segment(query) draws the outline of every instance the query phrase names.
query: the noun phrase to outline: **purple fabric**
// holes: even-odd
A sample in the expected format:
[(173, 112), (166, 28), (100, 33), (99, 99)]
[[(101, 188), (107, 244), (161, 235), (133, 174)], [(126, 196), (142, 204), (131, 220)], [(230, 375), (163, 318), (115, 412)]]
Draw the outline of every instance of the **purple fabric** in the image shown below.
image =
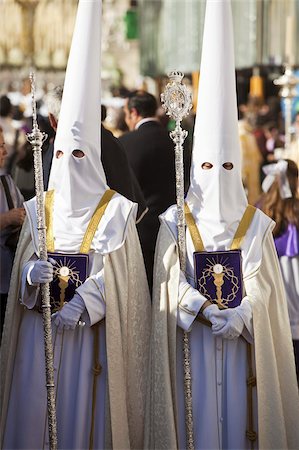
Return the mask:
[(196, 286), (198, 290), (203, 296), (211, 301), (215, 302), (217, 297), (216, 288), (214, 281), (215, 279), (213, 275), (213, 267), (217, 264), (223, 266), (223, 283), (221, 286), (221, 296), (224, 306), (232, 308), (239, 306), (242, 300), (242, 280), (241, 257), (241, 250), (228, 250), (230, 251), (207, 252), (196, 252), (193, 254), (194, 260), (195, 275), (196, 281)]
[(59, 276), (58, 278), (60, 268), (65, 267), (69, 268), (70, 272), (67, 281), (67, 286), (64, 291), (64, 302), (70, 301), (74, 296), (76, 288), (80, 286), (86, 280), (88, 267), (89, 257), (87, 254), (78, 254), (52, 253), (48, 252), (48, 256), (56, 261), (56, 265), (54, 267), (54, 276), (53, 280), (50, 284), (50, 296), (52, 311), (55, 312), (61, 307), (60, 302), (61, 289)]
[(284, 256), (293, 257), (299, 255), (299, 230), (297, 230), (295, 225), (289, 223), (287, 230), (283, 234), (278, 237), (274, 239), (277, 252), (279, 257)]

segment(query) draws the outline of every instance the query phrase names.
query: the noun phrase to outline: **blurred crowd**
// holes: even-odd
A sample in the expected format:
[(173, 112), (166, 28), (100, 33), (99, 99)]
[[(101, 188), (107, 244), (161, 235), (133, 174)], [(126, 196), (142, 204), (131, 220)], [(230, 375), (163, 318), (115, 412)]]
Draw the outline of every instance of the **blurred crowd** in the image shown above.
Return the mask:
[[(168, 135), (169, 131), (174, 129), (175, 124), (165, 113), (157, 98), (142, 91), (131, 92), (124, 87), (112, 93), (116, 95), (102, 105), (102, 135), (111, 140), (112, 132), (115, 145), (122, 148), (122, 157), (135, 178), (132, 182), (135, 187), (131, 199), (138, 202), (140, 223), (138, 228), (150, 286), (152, 273), (155, 242), (159, 226), (158, 216), (175, 201), (175, 185), (173, 145)], [(286, 232), (296, 236), (298, 246), (299, 215), (298, 182), (299, 138), (299, 111), (293, 119), (291, 148), (285, 149), (284, 121), (279, 98), (270, 97), (266, 102), (256, 98), (249, 99), (248, 103), (239, 105), (239, 133), (243, 160), (242, 171), (243, 181), (250, 205), (257, 205), (276, 221), (277, 225), (274, 231), (274, 239), (280, 239)], [(3, 185), (1, 203), (1, 298), (4, 305), (9, 283), (3, 281), (11, 267), (19, 230), (25, 216), (22, 202), (35, 196), (34, 185), (33, 152), (26, 139), (26, 135), (32, 128), (30, 83), (26, 79), (21, 92), (8, 92), (0, 97), (0, 130), (2, 134), (5, 150), (2, 149), (0, 169), (1, 179), (7, 177), (9, 186)], [(38, 127), (48, 135), (43, 145), (45, 190), (47, 186), (53, 152), (53, 146), (60, 105), (52, 101), (54, 91), (45, 94), (37, 92)], [(299, 359), (299, 279), (293, 274), (287, 290), (293, 321), (292, 330), (297, 359)], [(195, 114), (191, 113), (181, 126), (189, 132), (185, 145), (185, 191), (188, 189), (192, 149), (192, 140)], [(279, 255), (282, 259), (282, 271), (287, 270), (285, 277), (290, 281), (289, 269), (283, 259), (296, 257), (297, 263), (295, 270), (299, 270), (299, 250)], [(114, 183), (109, 174), (112, 166), (123, 164), (119, 158), (111, 153), (107, 166), (106, 176), (110, 187)], [(282, 177), (289, 178), (290, 191), (287, 197), (282, 196), (279, 189)], [(137, 133), (137, 127), (146, 122), (159, 124), (159, 128), (152, 127)], [(263, 188), (263, 180), (270, 174), (277, 183), (268, 184), (267, 189)], [(117, 185), (114, 187), (129, 198), (131, 191)], [(11, 190), (13, 199), (9, 201), (6, 190)], [(119, 167), (119, 171), (115, 173), (115, 178), (125, 171)], [(58, 92), (61, 102), (62, 90), (56, 89), (56, 97)], [(149, 142), (161, 142), (154, 148)], [(277, 164), (282, 160), (286, 161), (285, 166)], [(4, 260), (10, 260), (10, 264), (3, 264)], [(3, 320), (4, 310), (1, 315)]]

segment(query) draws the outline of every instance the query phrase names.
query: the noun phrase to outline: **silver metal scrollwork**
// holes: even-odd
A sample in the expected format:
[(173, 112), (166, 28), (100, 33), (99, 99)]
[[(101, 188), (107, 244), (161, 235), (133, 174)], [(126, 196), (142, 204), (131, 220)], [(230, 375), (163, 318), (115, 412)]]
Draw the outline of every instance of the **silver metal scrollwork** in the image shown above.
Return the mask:
[(281, 86), (279, 93), (280, 97), (284, 99), (285, 105), (285, 149), (290, 151), (291, 145), (291, 137), (292, 115), (292, 106), (293, 100), (297, 95), (296, 91), (296, 87), (299, 82), (299, 78), (294, 74), (293, 68), (290, 64), (286, 64), (285, 69), (285, 73), (277, 79), (273, 80), (275, 85)]
[[(35, 93), (35, 76), (32, 72), (30, 75), (33, 113), (33, 127), (32, 132), (27, 134), (27, 140), (32, 146), (34, 158), (34, 167), (35, 185), (36, 199), (37, 219), (39, 259), (47, 261), (46, 232), (44, 202), (44, 191), (42, 161), (42, 145), (48, 136), (39, 130), (37, 120)], [(43, 283), (41, 288), (43, 319), (44, 335), (45, 359), (47, 398), (48, 424), (49, 434), (49, 444), (51, 450), (57, 450), (57, 430), (56, 407), (55, 395), (54, 372), (52, 336), (51, 319), (51, 311), (49, 283)]]
[[(181, 121), (189, 114), (192, 107), (192, 98), (191, 93), (188, 89), (182, 82), (184, 74), (180, 72), (174, 71), (169, 74), (170, 80), (161, 96), (162, 105), (166, 112), (166, 114), (176, 121), (176, 126), (174, 131), (170, 132), (170, 136), (175, 145), (176, 192), (178, 225), (178, 239), (179, 257), (181, 270), (185, 273), (186, 269), (186, 248), (185, 225), (184, 202), (184, 175), (183, 152), (183, 144), (189, 132), (181, 128)], [(192, 387), (191, 368), (190, 347), (189, 336), (187, 332), (184, 332), (183, 339), (184, 369), (184, 384), (185, 406), (185, 418), (187, 446), (188, 450), (194, 450), (193, 416), (192, 401)]]

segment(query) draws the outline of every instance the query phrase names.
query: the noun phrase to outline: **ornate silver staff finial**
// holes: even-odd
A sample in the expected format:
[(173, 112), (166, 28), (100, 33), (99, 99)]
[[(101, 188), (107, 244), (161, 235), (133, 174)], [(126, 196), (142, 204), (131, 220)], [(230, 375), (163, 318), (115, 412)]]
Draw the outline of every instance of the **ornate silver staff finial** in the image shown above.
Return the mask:
[[(30, 75), (31, 86), (33, 117), (33, 127), (32, 132), (26, 135), (28, 141), (32, 145), (34, 160), (34, 168), (37, 218), (38, 242), (39, 258), (42, 260), (47, 260), (46, 233), (44, 201), (44, 189), (42, 163), (42, 144), (48, 136), (39, 130), (37, 120), (35, 93), (35, 76), (32, 72)], [(50, 450), (57, 450), (57, 431), (56, 408), (55, 393), (54, 372), (52, 336), (51, 313), (50, 296), (49, 283), (43, 283), (41, 289), (44, 335), (45, 357), (47, 400), (48, 422)]]
[(166, 114), (176, 121), (176, 125), (175, 130), (170, 133), (171, 138), (175, 144), (175, 156), (176, 178), (176, 193), (178, 212), (178, 240), (180, 261), (181, 269), (185, 272), (186, 263), (185, 234), (184, 196), (184, 176), (183, 153), (183, 144), (188, 134), (189, 133), (181, 128), (181, 122), (189, 113), (192, 108), (192, 97), (191, 93), (188, 89), (182, 82), (184, 75), (182, 72), (174, 71), (169, 74), (170, 82), (166, 85), (164, 93), (161, 94), (161, 98), (162, 106), (166, 112)]
[[(47, 138), (47, 134), (39, 130), (37, 119), (36, 101), (35, 94), (36, 96), (36, 91), (35, 76), (34, 72), (31, 72), (29, 78), (30, 78), (31, 86), (32, 109), (33, 128), (31, 133), (27, 133), (26, 137), (28, 141), (32, 146), (34, 152), (42, 151), (42, 145)], [(35, 185), (36, 191), (40, 185), (40, 181), (40, 179)], [(43, 184), (41, 190), (43, 191)], [(41, 165), (41, 159), (40, 162)]]
[(184, 75), (182, 72), (174, 71), (168, 74), (170, 81), (165, 88), (165, 92), (161, 94), (162, 107), (165, 109), (167, 115), (177, 121), (182, 121), (184, 117), (188, 116), (189, 113), (192, 107), (192, 98), (191, 93), (188, 89), (182, 82)]
[(280, 97), (284, 99), (285, 105), (285, 149), (289, 150), (291, 146), (291, 128), (292, 122), (292, 103), (297, 94), (296, 91), (296, 87), (299, 82), (299, 78), (294, 75), (293, 67), (289, 64), (285, 64), (285, 73), (277, 79), (273, 80), (275, 85), (281, 86), (279, 93)]
[[(181, 128), (181, 122), (189, 113), (192, 107), (192, 98), (191, 93), (188, 89), (182, 82), (184, 74), (178, 71), (174, 71), (169, 74), (170, 80), (161, 96), (162, 105), (168, 115), (176, 121), (176, 129), (169, 134), (175, 145), (176, 192), (178, 227), (178, 242), (180, 265), (181, 269), (185, 274), (186, 268), (186, 249), (185, 226), (184, 201), (184, 175), (183, 152), (183, 144), (189, 132)], [(193, 416), (192, 403), (192, 382), (191, 373), (190, 346), (188, 333), (184, 332), (183, 337), (184, 367), (184, 383), (185, 405), (185, 417), (187, 446), (188, 450), (194, 450)]]

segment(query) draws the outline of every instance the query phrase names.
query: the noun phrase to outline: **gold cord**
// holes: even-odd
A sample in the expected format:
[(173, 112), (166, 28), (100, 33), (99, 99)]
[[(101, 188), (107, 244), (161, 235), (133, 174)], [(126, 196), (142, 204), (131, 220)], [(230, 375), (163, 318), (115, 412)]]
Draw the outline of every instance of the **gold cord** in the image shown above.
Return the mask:
[(52, 191), (47, 191), (45, 195), (45, 210), (46, 232), (46, 246), (48, 251), (53, 253), (55, 249), (53, 231), (53, 216), (52, 211), (53, 213), (54, 197), (54, 190), (50, 190)]
[(246, 436), (251, 444), (251, 449), (254, 450), (254, 443), (257, 438), (257, 434), (254, 430), (253, 411), (253, 389), (256, 385), (256, 378), (253, 373), (252, 349), (252, 345), (247, 342), (247, 363), (248, 367), (247, 390), (247, 401), (248, 429), (246, 432)]
[[(88, 254), (90, 250), (90, 247), (96, 231), (100, 222), (111, 199), (116, 192), (113, 190), (107, 190), (103, 195), (95, 210), (86, 230), (79, 252), (81, 253)], [(46, 234), (47, 251), (54, 252), (55, 248), (53, 228), (53, 217), (54, 195), (54, 190), (46, 192), (45, 201)]]
[[(246, 340), (247, 350), (247, 364), (248, 368), (247, 389), (247, 407), (248, 429), (246, 432), (246, 436), (251, 444), (251, 449), (254, 450), (254, 443), (257, 438), (257, 434), (254, 430), (253, 411), (253, 389), (256, 385), (256, 378), (253, 374), (252, 347)], [(230, 250), (235, 250), (240, 249), (248, 229), (251, 223), (256, 210), (256, 208), (250, 205), (248, 205), (236, 231), (231, 245)], [(200, 252), (205, 251), (202, 239), (194, 218), (186, 202), (185, 204), (185, 213), (186, 223), (192, 239), (195, 251)], [(203, 317), (199, 315), (195, 318), (206, 326), (211, 326), (210, 322)]]
[(251, 223), (255, 213), (256, 209), (256, 208), (250, 205), (248, 205), (242, 218), (237, 229), (230, 249), (233, 250), (240, 249), (243, 241), (245, 237), (247, 231)]
[(88, 226), (82, 243), (80, 249), (80, 253), (88, 253), (90, 249), (93, 238), (100, 222), (111, 199), (116, 192), (113, 190), (107, 190), (102, 197), (90, 221)]
[[(235, 234), (231, 245), (230, 250), (240, 249), (244, 239), (247, 231), (251, 223), (256, 210), (256, 208), (250, 205), (248, 205), (240, 222)], [(187, 203), (185, 203), (185, 213), (186, 223), (190, 233), (194, 247), (196, 252), (200, 252), (205, 251), (204, 244), (194, 218), (191, 212)]]
[(100, 323), (96, 323), (92, 328), (93, 328), (94, 339), (93, 354), (94, 365), (92, 369), (93, 375), (92, 401), (92, 413), (90, 433), (89, 442), (89, 450), (93, 450), (94, 436), (95, 415), (96, 403), (97, 386), (98, 380), (98, 376), (101, 373), (102, 369), (101, 365), (99, 361), (99, 327)]
[(194, 218), (191, 212), (187, 203), (185, 203), (184, 206), (185, 215), (186, 223), (190, 233), (193, 242), (194, 248), (196, 252), (204, 251), (205, 250), (203, 242), (199, 231)]

